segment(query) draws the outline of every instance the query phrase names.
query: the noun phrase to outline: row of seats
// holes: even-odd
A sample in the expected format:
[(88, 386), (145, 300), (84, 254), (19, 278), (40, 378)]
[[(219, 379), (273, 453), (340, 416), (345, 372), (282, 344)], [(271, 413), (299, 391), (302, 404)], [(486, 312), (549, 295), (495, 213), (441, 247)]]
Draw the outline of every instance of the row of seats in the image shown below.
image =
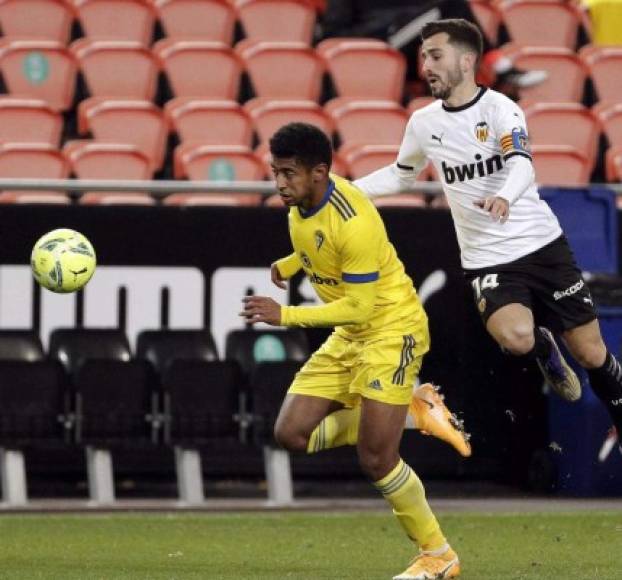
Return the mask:
[(158, 20), (166, 37), (191, 39), (210, 40), (232, 44), (237, 20), (240, 24), (246, 37), (261, 40), (290, 40), (311, 43), (316, 21), (316, 3), (309, 0), (81, 0), (4, 0), (0, 5), (0, 23), (4, 36), (49, 40), (65, 43), (69, 40), (74, 20), (78, 21), (86, 38), (135, 41), (145, 45), (150, 44)]
[[(213, 340), (208, 331), (145, 331), (138, 337), (136, 358), (132, 357), (127, 339), (122, 331), (110, 329), (59, 329), (51, 332), (49, 353), (46, 357), (38, 337), (30, 331), (0, 331), (0, 369), (3, 379), (0, 383), (0, 447), (12, 447), (52, 441), (83, 444), (133, 444), (137, 442), (175, 444), (182, 442), (205, 443), (212, 438), (227, 437), (246, 440), (252, 424), (254, 441), (271, 440), (271, 429), (285, 392), (301, 362), (309, 355), (304, 333), (294, 331), (233, 331), (227, 339), (226, 360), (218, 360)], [(239, 417), (241, 411), (246, 414), (242, 422)]]
[[(136, 98), (153, 101), (156, 95), (160, 70), (164, 73), (173, 96), (209, 99), (237, 99), (243, 71), (247, 71), (256, 97), (295, 98), (319, 101), (325, 71), (329, 72), (338, 95), (401, 101), (405, 71), (405, 58), (400, 52), (379, 41), (352, 40), (336, 43), (326, 41), (328, 48), (311, 48), (303, 43), (243, 40), (233, 49), (219, 42), (163, 39), (151, 50), (133, 41), (108, 41), (79, 39), (68, 48), (54, 41), (21, 40), (0, 42), (0, 68), (7, 91), (12, 94), (43, 99), (56, 109), (66, 111), (73, 105), (77, 75), (81, 71), (89, 96)], [(282, 77), (286, 69), (288, 78)]]

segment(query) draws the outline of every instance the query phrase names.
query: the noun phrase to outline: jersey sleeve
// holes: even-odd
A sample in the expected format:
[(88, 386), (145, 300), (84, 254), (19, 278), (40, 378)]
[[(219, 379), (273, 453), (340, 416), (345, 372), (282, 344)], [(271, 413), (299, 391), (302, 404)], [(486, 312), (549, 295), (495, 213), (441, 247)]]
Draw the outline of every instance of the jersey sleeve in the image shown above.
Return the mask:
[(295, 251), (293, 253), (286, 257), (280, 259), (275, 262), (277, 268), (282, 278), (287, 279), (291, 278), (293, 276), (302, 268), (302, 264), (298, 255)]
[(495, 113), (495, 117), (493, 121), (496, 133), (502, 152), (503, 159), (506, 161), (513, 156), (523, 156), (531, 161), (531, 154), (526, 121), (523, 111), (513, 102), (508, 98), (497, 105)]
[(427, 163), (426, 155), (420, 146), (415, 131), (415, 115), (413, 115), (407, 124), (396, 162), (384, 167), (356, 180), (354, 184), (370, 197), (395, 194), (401, 193), (412, 189), (417, 176), (425, 167)]

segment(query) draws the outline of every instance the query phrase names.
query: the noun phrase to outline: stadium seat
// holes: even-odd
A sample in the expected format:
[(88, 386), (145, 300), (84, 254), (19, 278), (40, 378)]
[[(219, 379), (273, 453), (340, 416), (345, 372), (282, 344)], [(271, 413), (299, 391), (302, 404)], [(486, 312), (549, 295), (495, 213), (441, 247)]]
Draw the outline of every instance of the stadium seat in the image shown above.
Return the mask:
[(82, 142), (76, 147), (72, 146), (66, 147), (65, 154), (70, 162), (72, 171), (78, 179), (113, 179), (144, 180), (152, 178), (151, 164), (148, 157), (134, 145), (126, 144), (105, 143), (93, 141), (94, 142)]
[(392, 164), (397, 158), (399, 151), (399, 145), (365, 145), (358, 147), (354, 147), (348, 148), (344, 155), (347, 164), (349, 169), (348, 174), (353, 180), (357, 179), (385, 166)]
[(174, 193), (163, 199), (163, 205), (187, 207), (206, 206), (252, 207), (261, 205), (261, 194), (225, 193)]
[(200, 360), (206, 362), (218, 361), (218, 355), (213, 337), (208, 329), (196, 330), (160, 329), (158, 330), (145, 330), (140, 332), (137, 338), (136, 351), (137, 358), (149, 361), (160, 377), (165, 372), (175, 360)]
[(54, 41), (65, 44), (68, 40), (74, 16), (74, 8), (70, 3), (64, 0), (0, 0), (0, 25), (4, 37), (29, 39), (41, 39)]
[(252, 425), (253, 429), (253, 440), (255, 444), (276, 446), (273, 435), (275, 423), (288, 388), (302, 365), (301, 361), (290, 360), (277, 362), (262, 362), (256, 365), (251, 373), (248, 390), (253, 419)]
[(147, 193), (133, 192), (87, 192), (79, 198), (79, 205), (120, 205), (143, 206), (153, 206), (157, 205), (157, 201)]
[(51, 108), (45, 101), (37, 99), (5, 97), (0, 99), (0, 143), (44, 143), (55, 147), (59, 146), (63, 125), (63, 119), (60, 113)]
[(171, 127), (182, 143), (193, 142), (209, 145), (242, 145), (248, 147), (252, 146), (253, 136), (252, 120), (246, 111), (235, 101), (203, 100), (188, 98), (179, 98), (168, 102), (165, 108), (166, 114), (170, 121)]
[(622, 102), (612, 103), (603, 102), (597, 104), (591, 109), (595, 116), (600, 120), (603, 131), (610, 145), (614, 147), (618, 147), (622, 146)]
[(234, 6), (226, 0), (156, 0), (155, 5), (161, 23), (167, 38), (203, 40), (222, 42), (228, 45), (232, 44), (236, 15)]
[(236, 4), (239, 19), (246, 37), (255, 40), (284, 41), (296, 41), (311, 44), (316, 18), (315, 8), (309, 0), (240, 0)]
[(538, 103), (525, 110), (526, 117), (530, 140), (533, 145), (559, 145), (570, 144), (589, 160), (590, 168), (593, 168), (597, 157), (601, 124), (590, 110), (577, 103)]
[(622, 182), (622, 145), (617, 147), (611, 147), (607, 150), (606, 155), (605, 168), (606, 166), (606, 178), (608, 182)]
[(550, 46), (563, 47), (574, 50), (577, 42), (578, 29), (581, 23), (581, 19), (578, 9), (570, 3), (545, 0), (513, 0), (509, 2), (502, 2), (498, 5), (506, 28), (512, 41), (524, 45)]
[(323, 58), (325, 57), (326, 53), (345, 44), (350, 45), (355, 44), (363, 46), (371, 46), (372, 48), (387, 47), (387, 43), (383, 40), (370, 37), (365, 38), (357, 37), (331, 37), (322, 40), (317, 44), (316, 49), (317, 53)]
[(620, 86), (622, 86), (622, 47), (618, 46), (591, 48), (586, 50), (582, 50), (580, 54), (588, 69), (599, 100), (615, 102), (620, 100)]
[(196, 181), (210, 180), (223, 181), (257, 181), (265, 178), (265, 170), (262, 163), (249, 148), (242, 146), (219, 146), (188, 144), (182, 144), (175, 149), (175, 178), (186, 178)]
[(230, 331), (227, 335), (225, 349), (225, 359), (237, 362), (248, 377), (259, 363), (270, 362), (296, 361), (301, 362), (306, 360), (310, 354), (306, 336), (300, 329), (272, 330), (239, 329)]
[(584, 185), (589, 183), (590, 173), (590, 161), (573, 147), (568, 145), (541, 145), (532, 147), (532, 154), (536, 178), (536, 182), (540, 185)]
[(387, 45), (381, 46), (375, 43), (355, 42), (344, 42), (323, 51), (322, 54), (338, 95), (366, 99), (391, 100), (397, 102), (401, 102), (406, 70), (406, 61), (403, 54)]
[(482, 31), (492, 46), (496, 46), (498, 41), (498, 34), (499, 28), (502, 18), (497, 4), (486, 0), (469, 0), (469, 5)]
[(334, 121), (343, 146), (362, 145), (366, 144), (375, 145), (399, 145), (402, 140), (406, 124), (408, 120), (408, 115), (402, 107), (393, 102), (387, 101), (361, 101), (347, 104), (331, 112)]
[[(0, 178), (32, 178), (65, 179), (69, 176), (69, 165), (63, 155), (52, 146), (45, 144), (5, 144), (0, 147)], [(31, 194), (30, 201), (37, 202), (37, 198), (48, 199), (51, 204), (60, 200), (58, 192), (36, 191), (19, 191), (5, 191), (4, 201), (14, 201), (23, 203), (28, 201), (27, 196)], [(44, 195), (50, 195), (50, 198), (40, 198)]]
[(39, 192), (33, 191), (6, 191), (1, 193), (0, 194), (0, 203), (21, 204), (43, 204), (66, 205), (71, 205), (71, 200), (65, 193), (51, 192), (47, 192), (43, 191)]
[(516, 67), (525, 70), (539, 69), (547, 71), (549, 77), (540, 84), (527, 88), (520, 89), (521, 98), (536, 101), (559, 102), (581, 102), (583, 95), (585, 82), (587, 75), (587, 69), (585, 65), (570, 49), (555, 47), (524, 47), (517, 50), (512, 57), (513, 62)]
[(78, 109), (79, 127), (80, 134), (84, 135), (90, 132), (97, 141), (133, 144), (148, 156), (151, 161), (153, 171), (161, 170), (163, 164), (166, 148), (169, 126), (162, 111), (151, 102), (138, 100), (109, 100), (96, 97), (81, 102)]
[[(320, 95), (324, 65), (322, 61), (313, 49), (303, 43), (293, 42), (247, 42), (243, 41), (236, 46), (236, 51), (243, 60), (251, 81), (256, 96), (277, 99), (296, 99), (317, 101)], [(287, 82), (283, 81), (283, 71), (287, 71)]]
[(0, 68), (6, 89), (10, 94), (21, 97), (28, 97), (45, 100), (52, 108), (62, 111), (68, 110), (73, 102), (76, 86), (77, 64), (72, 54), (60, 43), (55, 41), (17, 40), (1, 40), (0, 45)]
[(136, 99), (152, 101), (156, 94), (159, 67), (157, 61), (150, 51), (138, 42), (126, 41), (104, 41), (81, 39), (74, 42), (71, 46), (71, 50), (79, 62), (82, 73), (90, 96)]
[(372, 200), (376, 207), (426, 207), (427, 203), (423, 194), (403, 194), (399, 195), (394, 195), (378, 197)]
[(76, 12), (86, 38), (102, 40), (120, 40), (135, 41), (147, 46), (151, 43), (156, 17), (156, 12), (151, 0), (75, 0)]
[(420, 109), (432, 103), (437, 99), (431, 96), (420, 96), (422, 97), (417, 97), (411, 100), (408, 104), (406, 109), (409, 116), (411, 116), (415, 111)]
[(246, 103), (245, 107), (250, 114), (256, 131), (261, 141), (268, 141), (273, 134), (282, 126), (291, 122), (302, 122), (312, 124), (319, 128), (331, 139), (334, 129), (334, 124), (332, 120), (324, 111), (321, 106), (312, 101), (263, 101), (255, 106), (250, 102)]
[(229, 47), (223, 43), (210, 41), (163, 39), (155, 44), (153, 50), (159, 61), (162, 69), (165, 73), (174, 96), (179, 97), (191, 97), (199, 99), (220, 99), (237, 100), (243, 65), (237, 54)]

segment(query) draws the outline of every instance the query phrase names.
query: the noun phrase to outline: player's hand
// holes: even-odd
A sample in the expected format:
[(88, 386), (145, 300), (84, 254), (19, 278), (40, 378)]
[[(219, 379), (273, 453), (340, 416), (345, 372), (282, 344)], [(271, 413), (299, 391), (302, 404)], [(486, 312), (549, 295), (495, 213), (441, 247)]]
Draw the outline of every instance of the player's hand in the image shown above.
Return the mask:
[(506, 222), (509, 216), (510, 208), (508, 201), (501, 197), (497, 196), (490, 196), (483, 199), (479, 200), (473, 202), (475, 206), (479, 207), (485, 211), (490, 213), (491, 217), (494, 221), (500, 221), (502, 224)]
[(281, 275), (275, 263), (271, 264), (271, 279), (274, 284), (281, 289), (286, 290), (287, 286), (284, 279)]
[(257, 296), (254, 295), (243, 298), (244, 310), (238, 314), (251, 323), (263, 322), (275, 326), (281, 325), (281, 305), (269, 297)]

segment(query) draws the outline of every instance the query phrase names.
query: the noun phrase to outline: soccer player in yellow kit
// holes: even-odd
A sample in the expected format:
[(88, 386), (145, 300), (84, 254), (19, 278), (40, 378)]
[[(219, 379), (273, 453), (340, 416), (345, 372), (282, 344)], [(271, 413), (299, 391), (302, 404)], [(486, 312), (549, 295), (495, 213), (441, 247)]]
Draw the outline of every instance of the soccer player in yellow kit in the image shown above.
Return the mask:
[[(427, 502), (421, 480), (399, 455), (399, 446), (409, 409), (416, 426), (422, 429), (426, 412), (413, 406), (413, 385), (429, 345), (428, 320), (412, 283), (387, 236), (382, 219), (369, 199), (347, 180), (329, 173), (332, 157), (331, 144), (323, 132), (310, 124), (291, 123), (278, 130), (269, 142), (277, 187), (285, 204), (290, 206), (289, 227), (294, 253), (272, 264), (272, 281), (284, 288), (284, 281), (303, 269), (324, 304), (319, 306), (282, 306), (270, 298), (258, 296), (245, 297), (243, 315), (249, 322), (265, 322), (273, 325), (307, 327), (335, 327), (334, 331), (297, 374), (290, 387), (275, 426), (276, 441), (287, 450), (311, 453), (343, 445), (356, 445), (361, 467), (389, 503), (410, 539), (418, 544), (420, 551), (409, 568), (395, 579), (456, 578), (460, 570), (458, 558), (447, 542)], [(449, 427), (462, 442), (450, 441), (466, 456), (471, 452), (463, 433)]]

